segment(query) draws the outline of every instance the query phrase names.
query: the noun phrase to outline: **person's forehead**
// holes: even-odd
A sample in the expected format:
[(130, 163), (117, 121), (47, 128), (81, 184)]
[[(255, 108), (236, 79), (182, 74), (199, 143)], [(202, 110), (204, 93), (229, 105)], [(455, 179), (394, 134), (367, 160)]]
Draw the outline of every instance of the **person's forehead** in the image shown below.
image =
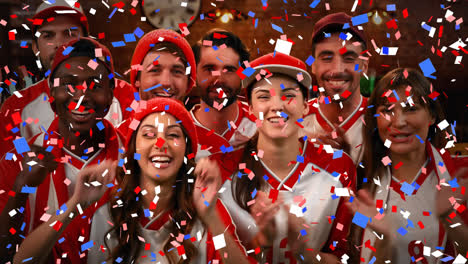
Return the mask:
[(66, 30), (72, 28), (76, 28), (81, 31), (81, 24), (74, 18), (70, 16), (67, 16), (63, 15), (61, 16), (56, 16), (52, 21), (48, 22), (44, 20), (44, 24), (38, 28), (38, 31), (59, 31)]
[[(324, 38), (320, 41), (315, 43), (316, 49), (316, 51), (323, 50), (329, 50), (342, 49), (340, 48), (346, 47), (347, 50), (350, 50), (360, 52), (362, 49), (362, 44), (354, 38), (352, 38), (349, 40), (345, 40), (341, 39), (339, 35), (341, 33), (333, 33), (330, 37), (326, 37)], [(343, 43), (345, 43), (345, 44), (343, 47)]]
[(183, 63), (179, 57), (175, 55), (168, 51), (152, 51), (148, 52), (144, 59), (144, 63), (149, 64), (147, 63), (151, 63), (156, 60), (158, 61), (158, 64), (167, 64), (171, 65), (178, 64), (183, 65)]
[(93, 74), (97, 75), (101, 75), (105, 73), (106, 67), (99, 60), (95, 60), (89, 57), (80, 56), (78, 57), (72, 57), (68, 58), (61, 62), (55, 71), (56, 72), (56, 76), (60, 74), (72, 73), (79, 77), (89, 76)]
[(203, 46), (201, 49), (201, 57), (200, 62), (209, 63), (231, 63), (239, 61), (240, 57), (234, 49), (230, 47), (220, 48), (219, 46), (217, 50), (216, 50), (212, 47)]
[(145, 117), (142, 123), (142, 125), (146, 125), (157, 126), (160, 124), (167, 126), (170, 125), (179, 125), (176, 123), (176, 119), (173, 115), (166, 112), (155, 112), (150, 114)]

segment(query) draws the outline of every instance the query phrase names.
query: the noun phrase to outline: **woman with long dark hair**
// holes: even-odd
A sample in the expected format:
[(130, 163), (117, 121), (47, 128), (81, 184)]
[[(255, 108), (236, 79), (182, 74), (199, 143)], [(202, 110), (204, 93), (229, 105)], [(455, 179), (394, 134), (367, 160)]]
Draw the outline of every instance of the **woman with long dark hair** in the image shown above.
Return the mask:
[[(347, 204), (355, 214), (351, 234), (352, 249), (360, 248), (359, 252), (355, 252), (357, 262), (361, 258), (368, 262), (384, 263), (387, 259), (394, 263), (438, 263), (438, 258), (444, 253), (455, 257), (456, 250), (463, 253), (467, 250), (466, 231), (467, 216), (462, 204), (467, 202), (461, 193), (459, 186), (465, 184), (463, 179), (454, 180), (455, 176), (462, 176), (463, 171), (457, 172), (449, 153), (445, 148), (449, 148), (455, 139), (450, 133), (450, 125), (446, 130), (439, 94), (425, 77), (417, 69), (399, 68), (388, 72), (379, 82), (369, 100), (369, 107), (366, 113), (363, 133), (364, 141), (363, 173), (359, 175), (364, 184), (357, 197)], [(460, 228), (450, 228), (449, 225), (457, 222), (462, 224)], [(450, 243), (457, 240), (458, 244)]]
[(248, 249), (264, 249), (256, 255), (261, 263), (293, 263), (300, 262), (311, 263), (320, 259), (331, 263), (338, 262), (338, 257), (345, 253), (345, 238), (348, 232), (349, 220), (347, 208), (343, 208), (344, 200), (340, 196), (349, 193), (348, 188), (355, 189), (355, 167), (349, 156), (341, 151), (333, 150), (330, 146), (316, 145), (305, 138), (299, 140), (302, 118), (307, 111), (308, 88), (312, 80), (302, 60), (280, 53), (264, 55), (250, 63), (255, 72), (244, 80), (252, 114), (257, 118), (258, 133), (249, 141), (245, 147), (228, 154), (231, 160), (240, 161), (236, 172), (232, 176), (232, 181), (226, 180), (221, 198), (231, 213), (242, 241)]
[[(16, 263), (31, 257), (39, 258), (60, 238), (60, 234), (71, 220), (70, 213), (75, 217), (80, 213), (78, 207), (84, 208), (98, 199), (106, 189), (105, 186), (115, 174), (118, 185), (111, 189), (97, 204), (98, 209), (91, 218), (89, 238), (82, 238), (83, 244), (79, 250), (89, 255), (83, 260), (92, 263), (100, 263), (104, 261), (122, 263), (145, 263), (157, 260), (162, 263), (205, 263), (217, 260), (227, 263), (247, 263), (247, 258), (242, 247), (237, 243), (235, 228), (223, 206), (216, 198), (221, 178), (219, 170), (215, 163), (206, 159), (201, 161), (196, 165), (193, 161), (196, 151), (197, 141), (195, 128), (192, 119), (181, 103), (172, 99), (155, 98), (147, 102), (146, 108), (135, 114), (131, 127), (136, 129), (128, 133), (124, 158), (120, 160), (118, 166), (104, 163), (94, 169), (81, 172), (75, 193), (67, 203), (67, 210), (63, 213), (52, 217), (25, 239), (15, 259)], [(62, 224), (56, 231), (48, 226), (58, 220)], [(58, 257), (67, 252), (56, 252)]]

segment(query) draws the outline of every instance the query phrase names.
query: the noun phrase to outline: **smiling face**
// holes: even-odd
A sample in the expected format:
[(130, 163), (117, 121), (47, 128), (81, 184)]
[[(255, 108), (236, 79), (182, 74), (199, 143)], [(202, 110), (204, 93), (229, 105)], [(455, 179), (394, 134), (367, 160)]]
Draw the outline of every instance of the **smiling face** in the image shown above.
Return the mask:
[[(233, 48), (227, 48), (215, 50), (211, 47), (201, 47), (201, 52), (200, 61), (197, 66), (197, 86), (199, 90), (201, 98), (206, 104), (213, 107), (214, 103), (222, 104), (226, 100), (227, 100), (223, 107), (227, 107), (236, 101), (241, 89), (241, 79), (236, 73), (239, 61), (239, 56)], [(220, 93), (221, 89), (225, 96), (220, 98)]]
[(34, 53), (37, 54), (39, 51), (39, 56), (42, 66), (47, 69), (51, 68), (53, 59), (56, 51), (60, 46), (65, 44), (74, 39), (76, 39), (80, 36), (83, 36), (83, 30), (81, 25), (77, 23), (75, 19), (69, 16), (56, 16), (53, 21), (47, 23), (40, 27), (37, 31), (41, 33), (39, 37), (32, 42), (32, 48)]
[(315, 45), (315, 55), (316, 60), (312, 65), (312, 72), (315, 76), (319, 86), (324, 88), (325, 92), (325, 96), (329, 96), (333, 99), (335, 94), (341, 95), (344, 91), (348, 90), (352, 94), (348, 97), (339, 100), (349, 100), (355, 96), (359, 96), (360, 92), (360, 80), (362, 73), (367, 71), (368, 67), (368, 61), (359, 58), (360, 53), (363, 51), (360, 42), (357, 46), (351, 41), (346, 41), (346, 45), (342, 46), (343, 40), (339, 38), (339, 33), (334, 33), (328, 38), (324, 39)]
[[(99, 62), (95, 70), (87, 66), (91, 58), (87, 57), (72, 57), (62, 62), (52, 74), (50, 83), (51, 91), (51, 95), (54, 99), (54, 106), (57, 114), (60, 120), (66, 127), (70, 127), (73, 131), (77, 131), (81, 133), (88, 134), (90, 130), (95, 127), (96, 123), (106, 115), (113, 98), (113, 88), (108, 77), (109, 71), (104, 65)], [(58, 78), (58, 86), (53, 85)]]
[[(376, 107), (377, 114), (380, 114), (377, 118), (377, 127), (380, 138), (384, 143), (387, 139), (391, 142), (390, 151), (392, 155), (407, 155), (413, 153), (424, 153), (425, 149), (425, 144), (420, 142), (420, 140), (416, 137), (419, 136), (424, 143), (428, 136), (429, 126), (435, 122), (435, 118), (431, 114), (428, 108), (424, 103), (412, 98), (415, 103), (411, 106), (406, 96), (403, 88), (397, 89), (399, 100), (397, 103), (387, 103)], [(403, 102), (405, 106), (401, 106)]]
[[(159, 52), (149, 52), (145, 57), (142, 63), (142, 70), (135, 85), (139, 91), (141, 99), (146, 100), (157, 97), (170, 97), (178, 100), (182, 100), (188, 90), (189, 78), (185, 73), (185, 68), (184, 64), (179, 58), (168, 52), (163, 51)], [(152, 87), (157, 85), (160, 84), (160, 86), (156, 88), (150, 89)]]
[[(295, 122), (307, 113), (307, 104), (297, 82), (290, 78), (285, 76), (275, 76), (268, 79), (270, 84), (264, 79), (254, 84), (251, 94), (251, 98), (250, 111), (260, 120), (263, 114), (262, 126), (258, 128), (259, 134), (269, 138), (274, 139), (289, 137), (298, 137), (299, 127)], [(280, 88), (284, 84), (284, 89)]]
[(181, 167), (183, 162), (186, 150), (186, 138), (180, 125), (176, 123), (176, 118), (170, 114), (158, 112), (149, 115), (141, 122), (136, 137), (136, 153), (139, 153), (141, 156), (138, 162), (141, 172), (140, 183), (144, 185), (149, 182), (174, 182)]

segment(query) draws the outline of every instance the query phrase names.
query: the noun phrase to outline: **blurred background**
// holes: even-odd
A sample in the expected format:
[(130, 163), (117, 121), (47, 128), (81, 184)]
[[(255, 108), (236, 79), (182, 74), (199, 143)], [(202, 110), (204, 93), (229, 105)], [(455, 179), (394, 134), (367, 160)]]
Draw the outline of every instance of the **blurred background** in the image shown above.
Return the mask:
[[(189, 33), (186, 38), (192, 45), (212, 28), (223, 28), (234, 32), (241, 38), (251, 51), (251, 60), (274, 50), (276, 42), (282, 36), (292, 42), (291, 54), (305, 61), (312, 55), (310, 49), (310, 36), (314, 23), (326, 14), (344, 11), (352, 16), (367, 14), (369, 21), (362, 25), (369, 40), (368, 47), (370, 54), (368, 80), (363, 78), (361, 82), (361, 92), (367, 96), (371, 91), (377, 80), (394, 67), (411, 67), (420, 69), (418, 64), (429, 58), (436, 70), (432, 75), (437, 79), (430, 79), (433, 85), (443, 91), (439, 98), (444, 100), (447, 112), (447, 121), (455, 126), (456, 138), (461, 142), (468, 142), (468, 71), (465, 66), (468, 47), (458, 49), (457, 41), (468, 42), (468, 29), (463, 19), (468, 20), (468, 1), (464, 0), (455, 1), (431, 0), (414, 1), (388, 0), (330, 0), (326, 1), (312, 0), (149, 0), (142, 1), (134, 0), (82, 0), (79, 1), (89, 20), (91, 35), (109, 47), (114, 57), (116, 69), (121, 78), (128, 81), (131, 56), (138, 40), (137, 31), (148, 32), (159, 27), (179, 29), (179, 23), (186, 23)], [(42, 78), (41, 73), (37, 68), (34, 55), (31, 49), (31, 38), (30, 23), (27, 19), (32, 17), (37, 7), (43, 1), (13, 0), (0, 0), (0, 56), (2, 100), (10, 95), (12, 91), (22, 89), (30, 83)], [(399, 47), (395, 55), (381, 55), (377, 53), (375, 47), (383, 51), (382, 47)], [(468, 154), (467, 144), (459, 144), (456, 149), (461, 153)], [(16, 40), (9, 40), (9, 31), (16, 29)], [(136, 42), (124, 37), (125, 34), (134, 34)], [(124, 46), (114, 47), (112, 42), (124, 41)]]

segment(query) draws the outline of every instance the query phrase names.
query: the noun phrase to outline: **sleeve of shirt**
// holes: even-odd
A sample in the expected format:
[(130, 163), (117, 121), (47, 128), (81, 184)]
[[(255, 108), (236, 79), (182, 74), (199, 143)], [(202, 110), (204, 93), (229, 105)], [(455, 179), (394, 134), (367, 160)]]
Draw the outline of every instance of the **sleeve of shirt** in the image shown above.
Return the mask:
[[(216, 205), (216, 210), (223, 224), (226, 228), (226, 232), (230, 234), (234, 240), (236, 245), (244, 254), (247, 258), (250, 263), (258, 263), (253, 257), (247, 255), (246, 251), (239, 238), (237, 235), (236, 228), (227, 210), (221, 200), (218, 199)], [(213, 238), (211, 233), (209, 233), (208, 238), (209, 242), (207, 244), (207, 261), (215, 259), (221, 259), (219, 252), (214, 250), (214, 245)]]

